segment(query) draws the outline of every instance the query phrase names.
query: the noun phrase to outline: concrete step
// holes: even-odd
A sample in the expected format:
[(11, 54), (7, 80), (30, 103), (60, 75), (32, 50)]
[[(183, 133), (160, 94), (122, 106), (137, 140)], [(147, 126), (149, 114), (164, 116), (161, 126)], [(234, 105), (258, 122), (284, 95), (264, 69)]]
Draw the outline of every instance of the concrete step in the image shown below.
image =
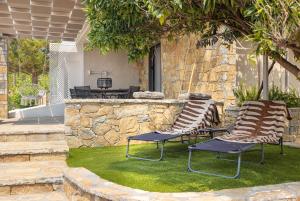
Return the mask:
[(0, 165), (0, 195), (2, 196), (20, 194), (40, 193), (57, 191), (62, 190), (63, 178), (63, 171), (68, 168), (65, 161), (38, 161), (34, 162), (22, 162), (4, 163)]
[(4, 196), (0, 196), (0, 201), (68, 201), (68, 200), (64, 194), (65, 193), (59, 192), (51, 192), (49, 193), (32, 194), (18, 195)]
[(0, 163), (13, 162), (31, 161), (54, 160), (65, 160), (67, 156), (69, 149), (67, 144), (66, 141), (49, 141), (45, 142), (4, 142), (0, 143)]

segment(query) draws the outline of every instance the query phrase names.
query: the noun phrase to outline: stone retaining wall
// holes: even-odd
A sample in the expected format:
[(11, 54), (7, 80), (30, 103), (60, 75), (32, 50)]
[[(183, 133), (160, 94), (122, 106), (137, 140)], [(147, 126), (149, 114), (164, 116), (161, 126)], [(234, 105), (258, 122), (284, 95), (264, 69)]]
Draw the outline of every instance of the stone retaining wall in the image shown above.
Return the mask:
[(64, 190), (69, 200), (76, 201), (95, 201), (99, 200), (108, 201), (106, 200), (115, 201), (139, 201), (143, 200), (152, 201), (180, 201), (184, 200), (189, 201), (209, 200), (220, 201), (246, 201), (244, 200), (254, 201), (271, 200), (269, 201), (289, 200), (293, 201), (300, 200), (300, 182), (289, 183), (273, 185), (243, 188), (232, 189), (208, 192), (198, 192), (176, 193), (167, 193), (149, 192), (119, 185), (108, 181), (101, 178), (84, 168), (71, 168), (64, 172)]
[(65, 115), (65, 124), (69, 129), (67, 139), (70, 147), (79, 147), (83, 146), (92, 147), (99, 146), (122, 145), (127, 143), (127, 137), (130, 136), (156, 130), (163, 129), (170, 127), (179, 113), (180, 113), (185, 101), (173, 100), (153, 100), (131, 99), (108, 99), (104, 100), (94, 99), (73, 99), (71, 100), (66, 100)]
[[(296, 139), (297, 137), (299, 140), (300, 136), (300, 108), (289, 108), (290, 116), (291, 114), (292, 119), (293, 120), (289, 121), (288, 126), (286, 129), (284, 137), (285, 142), (286, 141), (290, 141), (294, 142)], [(239, 107), (233, 106), (231, 106), (226, 109), (225, 110), (225, 117), (224, 124), (225, 126), (231, 124), (235, 122), (237, 116), (239, 111)]]

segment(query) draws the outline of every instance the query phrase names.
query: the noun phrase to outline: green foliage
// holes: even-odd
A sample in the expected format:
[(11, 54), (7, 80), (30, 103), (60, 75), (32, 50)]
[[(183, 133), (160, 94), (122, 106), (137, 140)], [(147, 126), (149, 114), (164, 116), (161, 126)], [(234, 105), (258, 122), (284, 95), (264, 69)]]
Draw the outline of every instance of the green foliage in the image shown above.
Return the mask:
[(8, 68), (9, 72), (20, 72), (25, 73), (32, 76), (33, 80), (32, 81), (33, 83), (37, 83), (37, 77), (43, 73), (47, 73), (49, 68), (48, 59), (48, 42), (44, 40), (24, 39), (14, 39), (9, 43), (8, 64)]
[(286, 92), (281, 90), (280, 88), (276, 86), (272, 86), (272, 87), (269, 92), (269, 99), (272, 100), (279, 100), (284, 101), (287, 105), (289, 107), (300, 107), (300, 97), (296, 91), (295, 89), (290, 89), (290, 90)]
[[(269, 92), (269, 99), (272, 100), (277, 100), (284, 101), (287, 105), (289, 107), (300, 107), (300, 97), (295, 89), (291, 89), (287, 91), (282, 90), (278, 87), (273, 85), (270, 89)], [(235, 98), (236, 96), (237, 101), (237, 105), (240, 106), (246, 101), (252, 101), (257, 100), (257, 95), (258, 91), (257, 87), (252, 87), (246, 88), (244, 85), (240, 85), (235, 89), (233, 91)]]
[(246, 101), (252, 101), (257, 100), (257, 95), (258, 91), (257, 87), (254, 86), (247, 88), (242, 84), (237, 87), (237, 88), (233, 90), (234, 96), (235, 96), (237, 101), (237, 105), (240, 106)]
[[(205, 46), (214, 44), (219, 40), (228, 44), (232, 43), (237, 38), (242, 37), (257, 43), (257, 54), (266, 53), (274, 57), (284, 58), (280, 56), (288, 49), (294, 51), (296, 56), (300, 54), (300, 46), (299, 42), (300, 28), (300, 5), (299, 0), (218, 0), (197, 0), (193, 1), (187, 0), (85, 0), (87, 15), (91, 29), (89, 35), (89, 48), (99, 48), (102, 53), (113, 50), (126, 49), (131, 60), (140, 58), (147, 54), (151, 46), (160, 41), (161, 37), (171, 39), (184, 34), (194, 33), (200, 35), (201, 39), (198, 43), (198, 46)], [(288, 66), (292, 63), (284, 63)]]
[(8, 96), (8, 100), (9, 110), (11, 110), (25, 107), (21, 105), (21, 93), (26, 96), (31, 95), (36, 95), (38, 92), (38, 90), (46, 90), (46, 92), (49, 92), (49, 78), (48, 74), (43, 74), (39, 76), (38, 87), (33, 87), (32, 82), (32, 77), (29, 75), (25, 73), (9, 73), (8, 76), (8, 90), (9, 92)]

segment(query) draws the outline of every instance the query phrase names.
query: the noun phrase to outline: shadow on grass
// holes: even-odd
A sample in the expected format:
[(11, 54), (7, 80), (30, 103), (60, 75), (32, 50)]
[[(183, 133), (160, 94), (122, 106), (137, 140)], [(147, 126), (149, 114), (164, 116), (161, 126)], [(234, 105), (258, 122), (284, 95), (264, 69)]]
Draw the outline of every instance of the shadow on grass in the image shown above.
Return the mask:
[[(279, 155), (280, 150), (278, 146), (267, 145), (265, 151), (265, 164), (261, 165), (257, 163), (242, 163), (240, 179), (226, 179), (187, 172), (187, 164), (188, 156), (187, 145), (183, 145), (179, 143), (169, 143), (166, 145), (165, 160), (158, 162), (143, 161), (132, 159), (126, 159), (125, 154), (126, 146), (96, 148), (72, 149), (68, 161), (69, 165), (75, 167), (82, 166), (90, 170), (103, 178), (125, 186), (151, 191), (170, 192), (204, 191), (261, 185), (281, 183), (300, 180), (300, 160), (299, 162), (300, 153), (299, 149), (285, 147), (286, 156)], [(193, 153), (193, 166), (196, 170), (200, 168), (206, 170), (226, 174), (231, 174), (235, 171), (236, 163), (219, 160), (215, 160), (217, 155), (204, 152)], [(155, 157), (159, 156), (159, 152), (154, 144), (136, 145), (132, 146), (131, 153), (151, 157)], [(242, 156), (242, 160), (259, 161), (259, 152), (251, 152)]]

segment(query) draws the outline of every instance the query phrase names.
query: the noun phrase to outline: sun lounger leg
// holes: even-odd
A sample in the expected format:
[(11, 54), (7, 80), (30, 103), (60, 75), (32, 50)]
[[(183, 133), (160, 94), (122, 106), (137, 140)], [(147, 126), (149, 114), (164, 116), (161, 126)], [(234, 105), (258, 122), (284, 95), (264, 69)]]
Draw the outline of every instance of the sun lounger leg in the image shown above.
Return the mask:
[(260, 163), (263, 164), (264, 162), (264, 145), (265, 144), (261, 143), (261, 158)]
[(203, 171), (197, 170), (192, 169), (191, 164), (192, 154), (192, 150), (189, 150), (188, 165), (188, 171), (201, 174), (207, 175), (220, 177), (232, 179), (239, 178), (240, 176), (241, 159), (241, 153), (238, 154), (237, 165), (237, 167), (235, 175), (231, 176), (229, 176), (221, 174), (211, 173)]
[(280, 153), (282, 155), (284, 155), (283, 146), (283, 138), (281, 137), (279, 141), (281, 150)]
[[(163, 159), (164, 151), (164, 143), (166, 142), (162, 141), (161, 143), (160, 152), (160, 157), (157, 159), (147, 158), (134, 156), (129, 154), (130, 144), (130, 139), (128, 139), (126, 154), (126, 158), (132, 158), (140, 160), (151, 161), (161, 161)], [(157, 142), (157, 147), (159, 143), (160, 142)]]

